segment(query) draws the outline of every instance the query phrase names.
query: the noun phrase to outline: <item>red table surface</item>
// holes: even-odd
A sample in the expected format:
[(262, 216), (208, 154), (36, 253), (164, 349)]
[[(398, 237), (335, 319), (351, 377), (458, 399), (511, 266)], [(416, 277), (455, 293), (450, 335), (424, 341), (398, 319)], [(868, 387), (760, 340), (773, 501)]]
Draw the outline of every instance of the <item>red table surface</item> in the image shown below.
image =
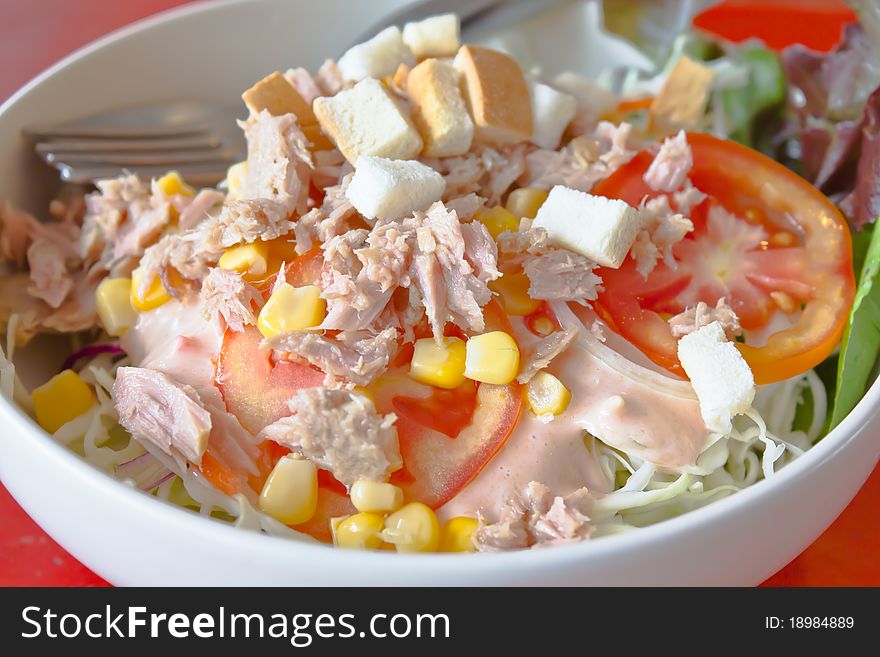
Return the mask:
[[(185, 3), (184, 0), (76, 0), (32, 0), (26, 3), (15, 0), (0, 0), (0, 59), (4, 64), (0, 69), (0, 99), (7, 97), (36, 74), (71, 51), (116, 28), (148, 15)], [(880, 465), (856, 498), (829, 529), (812, 545), (785, 568), (767, 581), (767, 585), (790, 586), (880, 585), (880, 569), (875, 553), (880, 530)], [(103, 586), (108, 584), (75, 559), (56, 543), (29, 518), (4, 488), (0, 487), (0, 586)]]

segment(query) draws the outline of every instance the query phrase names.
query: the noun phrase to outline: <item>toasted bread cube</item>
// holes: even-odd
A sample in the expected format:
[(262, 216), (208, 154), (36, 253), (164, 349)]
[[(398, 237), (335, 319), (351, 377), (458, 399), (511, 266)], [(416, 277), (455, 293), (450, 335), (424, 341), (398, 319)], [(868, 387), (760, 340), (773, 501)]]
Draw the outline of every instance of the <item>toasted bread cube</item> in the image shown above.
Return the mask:
[(349, 162), (353, 165), (362, 155), (368, 155), (403, 160), (415, 158), (421, 151), (423, 142), (411, 120), (400, 103), (396, 101), (382, 83), (372, 78), (367, 78), (349, 89), (343, 91), (332, 97), (316, 98), (313, 108), (322, 129), (334, 142)]
[(404, 42), (410, 49), (416, 58), (439, 57), (451, 57), (458, 51), (460, 44), (460, 21), (456, 14), (450, 13), (429, 17), (421, 21), (408, 23), (404, 26), (402, 37)]
[(678, 344), (678, 356), (699, 400), (703, 419), (710, 430), (726, 434), (732, 430), (732, 418), (749, 410), (755, 395), (755, 383), (752, 371), (735, 344), (729, 341), (720, 322), (715, 321), (681, 338)]
[(381, 78), (392, 75), (401, 63), (411, 66), (415, 64), (415, 59), (412, 53), (403, 40), (400, 29), (394, 25), (383, 30), (367, 41), (352, 47), (338, 60), (337, 64), (345, 80), (359, 81), (369, 78)]
[(253, 116), (265, 109), (274, 116), (278, 116), (289, 113), (296, 115), (300, 125), (310, 125), (315, 123), (316, 119), (310, 106), (284, 76), (280, 72), (275, 71), (258, 82), (252, 87), (243, 93), (242, 98)]
[(533, 131), (533, 122), (528, 84), (518, 63), (511, 57), (498, 51), (467, 44), (460, 49), (454, 60), (455, 67), (463, 73), (463, 94), (475, 126), (475, 137), (478, 141), (499, 146), (529, 140)]
[(649, 112), (652, 130), (663, 133), (671, 132), (696, 126), (704, 114), (708, 100), (714, 73), (710, 68), (683, 55), (669, 74), (665, 82), (651, 104)]
[(552, 150), (558, 148), (563, 133), (577, 112), (577, 100), (572, 96), (561, 92), (545, 84), (530, 80), (531, 103), (533, 120), (533, 132), (531, 141), (541, 148)]
[(642, 222), (637, 210), (623, 201), (596, 196), (562, 186), (556, 185), (540, 208), (532, 226), (547, 230), (551, 243), (581, 254), (603, 266), (618, 268), (622, 264), (640, 229)]
[(470, 149), (474, 134), (474, 126), (460, 91), (460, 74), (451, 64), (434, 59), (428, 59), (412, 69), (407, 79), (407, 89), (412, 109), (412, 118), (425, 143), (423, 154), (430, 157), (446, 157), (464, 154)]
[(422, 211), (441, 198), (446, 185), (444, 178), (435, 170), (415, 160), (393, 160), (370, 156), (361, 156), (356, 163), (356, 170), (346, 191), (346, 196), (356, 209), (367, 219), (395, 220), (411, 214), (415, 211)]

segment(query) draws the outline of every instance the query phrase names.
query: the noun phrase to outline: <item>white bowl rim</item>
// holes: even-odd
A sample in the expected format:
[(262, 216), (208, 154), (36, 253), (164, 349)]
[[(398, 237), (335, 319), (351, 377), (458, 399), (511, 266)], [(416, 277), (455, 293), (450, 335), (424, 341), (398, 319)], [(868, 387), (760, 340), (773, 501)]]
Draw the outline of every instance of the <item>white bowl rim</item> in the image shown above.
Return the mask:
[[(485, 567), (488, 559), (495, 565), (514, 568), (541, 565), (551, 561), (559, 565), (608, 556), (622, 550), (642, 550), (675, 534), (698, 531), (700, 525), (711, 519), (719, 520), (745, 511), (746, 507), (759, 507), (761, 499), (795, 478), (808, 476), (834, 455), (835, 451), (847, 445), (880, 409), (880, 379), (877, 379), (844, 420), (803, 455), (778, 472), (769, 480), (762, 480), (734, 494), (678, 516), (638, 530), (547, 550), (524, 550), (467, 556), (441, 553), (413, 554), (367, 551), (358, 553), (358, 565), (383, 567), (393, 565), (425, 566), (430, 560), (432, 568), (440, 568), (452, 575), (461, 576)], [(178, 527), (182, 531), (200, 531), (203, 539), (252, 555), (255, 551), (276, 552), (293, 549), (309, 551), (303, 556), (319, 556), (329, 568), (349, 562), (350, 552), (310, 540), (296, 541), (243, 530), (221, 521), (205, 517), (125, 485), (56, 442), (17, 405), (4, 397), (0, 397), (0, 418), (9, 423), (6, 427), (33, 442), (33, 448), (39, 450), (44, 458), (53, 460), (85, 485), (98, 488), (100, 493), (117, 498), (120, 506), (129, 506), (131, 511)], [(71, 64), (106, 46), (146, 29), (187, 16), (227, 6), (250, 3), (254, 0), (197, 0), (191, 3), (162, 11), (115, 30), (85, 45), (46, 69), (22, 87), (0, 106), (0, 118), (32, 89), (62, 72)], [(759, 509), (753, 508), (750, 513), (760, 513)]]

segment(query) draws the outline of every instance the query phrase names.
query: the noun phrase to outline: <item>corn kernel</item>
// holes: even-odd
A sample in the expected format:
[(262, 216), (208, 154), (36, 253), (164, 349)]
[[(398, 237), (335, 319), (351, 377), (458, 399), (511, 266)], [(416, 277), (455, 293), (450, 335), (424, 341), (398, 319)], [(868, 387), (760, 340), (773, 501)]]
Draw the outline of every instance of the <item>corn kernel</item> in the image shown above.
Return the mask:
[(350, 497), (353, 505), (359, 512), (385, 513), (392, 512), (402, 507), (404, 499), (402, 489), (392, 484), (360, 479), (353, 484), (350, 491)]
[(419, 339), (415, 343), (409, 374), (413, 379), (426, 384), (448, 389), (455, 389), (465, 382), (465, 366), (466, 346), (463, 340), (455, 337), (446, 337), (440, 345), (432, 338)]
[(151, 310), (156, 308), (171, 300), (170, 296), (159, 278), (155, 277), (142, 298), (137, 294), (140, 287), (142, 276), (140, 268), (136, 268), (132, 273), (132, 281), (130, 298), (132, 306), (138, 310), (143, 312)]
[(518, 372), (520, 357), (518, 346), (512, 336), (502, 331), (494, 331), (470, 338), (466, 344), (466, 353), (465, 376), (470, 379), (490, 384), (505, 385), (513, 381)]
[(338, 547), (352, 549), (382, 549), (384, 542), (380, 535), (385, 525), (385, 519), (379, 514), (362, 512), (346, 518), (334, 526), (331, 522), (334, 544)]
[(95, 404), (95, 397), (89, 385), (84, 382), (76, 372), (68, 369), (52, 377), (49, 381), (33, 390), (32, 397), (36, 419), (39, 425), (49, 433), (54, 433), (65, 424), (89, 410)]
[(108, 334), (115, 337), (121, 336), (137, 322), (137, 314), (131, 303), (132, 281), (128, 278), (106, 278), (99, 285), (96, 291), (96, 310), (102, 325)]
[(383, 540), (394, 545), (398, 552), (431, 552), (436, 551), (439, 544), (440, 532), (439, 522), (433, 510), (420, 502), (412, 502), (385, 518), (385, 528), (380, 535)]
[(478, 526), (478, 521), (474, 518), (462, 516), (452, 518), (445, 523), (441, 532), (441, 536), (438, 551), (443, 552), (475, 552), (476, 549), (472, 541), (472, 537)]
[(509, 194), (505, 205), (507, 210), (517, 217), (534, 218), (542, 204), (545, 202), (549, 194), (548, 190), (536, 188), (521, 188), (514, 190)]
[(556, 376), (544, 371), (539, 371), (528, 383), (526, 389), (526, 397), (530, 408), (535, 415), (543, 415), (547, 414), (558, 415), (566, 410), (571, 400), (571, 393)]
[(228, 197), (232, 199), (240, 199), (242, 196), (244, 185), (248, 172), (248, 166), (247, 161), (242, 161), (230, 166), (227, 171), (226, 182)]
[(273, 293), (260, 312), (258, 319), (258, 327), (264, 337), (268, 338), (285, 331), (304, 330), (316, 327), (321, 323), (326, 315), (326, 302), (320, 298), (320, 289), (316, 286), (306, 286), (297, 288), (287, 283), (283, 283)]
[(168, 196), (181, 195), (191, 197), (195, 195), (195, 189), (186, 183), (185, 183), (178, 171), (170, 171), (156, 181), (157, 186)]
[(242, 244), (228, 248), (219, 258), (218, 266), (224, 269), (236, 271), (245, 276), (258, 277), (266, 274), (268, 270), (269, 246), (266, 241), (258, 241), (248, 244)]
[(490, 289), (498, 294), (505, 311), (510, 315), (517, 316), (526, 316), (536, 311), (541, 305), (540, 301), (532, 299), (528, 293), (531, 282), (525, 274), (519, 272), (506, 274), (501, 277), (488, 283)]
[(313, 463), (307, 460), (286, 455), (279, 460), (266, 480), (260, 495), (259, 504), (261, 510), (283, 523), (289, 525), (294, 525), (306, 522), (314, 516), (317, 508), (318, 492), (317, 469)]
[(518, 230), (520, 219), (500, 205), (489, 209), (483, 209), (477, 212), (475, 218), (485, 225), (493, 239), (497, 239), (498, 235), (506, 231), (514, 231)]

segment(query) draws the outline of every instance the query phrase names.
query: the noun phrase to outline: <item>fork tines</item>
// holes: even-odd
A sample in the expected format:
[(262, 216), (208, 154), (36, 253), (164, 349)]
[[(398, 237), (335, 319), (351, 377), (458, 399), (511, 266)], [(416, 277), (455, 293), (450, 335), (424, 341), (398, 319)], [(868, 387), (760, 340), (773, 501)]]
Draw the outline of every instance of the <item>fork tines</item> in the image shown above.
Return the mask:
[(227, 169), (236, 159), (236, 153), (223, 147), (222, 142), (205, 128), (186, 126), (142, 126), (135, 128), (110, 126), (91, 127), (63, 126), (29, 127), (24, 133), (36, 142), (35, 152), (47, 163), (59, 170), (63, 180), (73, 183), (90, 183), (103, 178), (114, 177), (125, 171), (137, 174), (145, 178), (160, 176), (172, 168), (178, 170), (183, 177), (194, 184), (211, 185), (223, 179)]

